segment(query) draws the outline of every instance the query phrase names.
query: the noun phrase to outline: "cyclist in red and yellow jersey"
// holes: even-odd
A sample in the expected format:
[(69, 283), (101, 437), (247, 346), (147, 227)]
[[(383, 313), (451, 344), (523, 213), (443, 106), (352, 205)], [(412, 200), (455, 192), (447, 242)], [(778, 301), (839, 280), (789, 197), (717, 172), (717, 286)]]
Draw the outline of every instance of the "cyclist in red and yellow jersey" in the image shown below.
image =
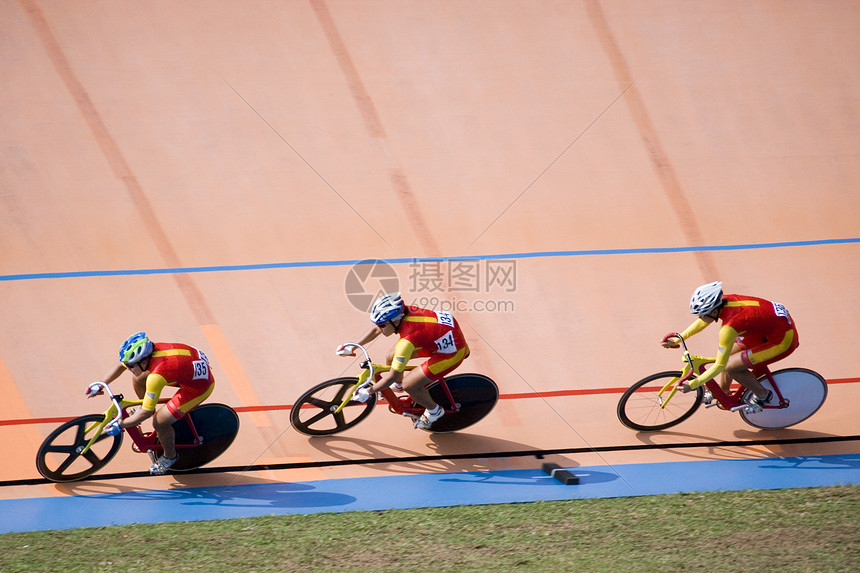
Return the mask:
[[(718, 281), (698, 287), (691, 297), (690, 311), (699, 317), (680, 336), (686, 339), (702, 330), (715, 320), (723, 320), (719, 333), (719, 348), (716, 361), (705, 373), (681, 387), (683, 392), (695, 389), (723, 372), (720, 387), (727, 392), (733, 379), (753, 392), (753, 396), (749, 404), (758, 407), (771, 401), (772, 392), (764, 388), (751, 371), (755, 366), (766, 365), (785, 358), (797, 348), (799, 342), (795, 324), (785, 307), (781, 304), (755, 297), (731, 294), (723, 296), (722, 283)], [(676, 336), (666, 336), (661, 344), (666, 348), (675, 348), (680, 346)]]
[[(126, 339), (119, 351), (119, 363), (101, 380), (108, 385), (128, 369), (133, 374), (133, 390), (143, 402), (141, 407), (125, 419), (114, 421), (106, 427), (106, 432), (115, 436), (124, 428), (135, 427), (154, 415), (153, 424), (164, 450), (163, 454), (150, 468), (150, 474), (163, 475), (176, 462), (175, 434), (172, 425), (209, 396), (214, 388), (214, 378), (205, 354), (194, 347), (178, 343), (153, 343), (142, 331)], [(178, 387), (176, 392), (163, 408), (156, 410), (161, 393), (165, 386)], [(98, 394), (98, 386), (89, 386), (86, 395), (91, 396)]]
[[(365, 345), (380, 335), (389, 336), (396, 333), (401, 337), (387, 357), (392, 369), (370, 388), (360, 390), (356, 398), (365, 402), (369, 396), (392, 385), (402, 385), (402, 389), (408, 393), (416, 403), (424, 407), (426, 411), (413, 423), (416, 428), (427, 429), (444, 414), (444, 409), (434, 401), (427, 389), (428, 384), (441, 379), (461, 364), (469, 354), (469, 348), (458, 324), (451, 313), (434, 311), (405, 305), (399, 292), (380, 296), (371, 309), (371, 321), (375, 324), (357, 343)], [(406, 365), (411, 358), (428, 358), (421, 366), (404, 375)], [(354, 355), (342, 346), (337, 349), (338, 355)]]

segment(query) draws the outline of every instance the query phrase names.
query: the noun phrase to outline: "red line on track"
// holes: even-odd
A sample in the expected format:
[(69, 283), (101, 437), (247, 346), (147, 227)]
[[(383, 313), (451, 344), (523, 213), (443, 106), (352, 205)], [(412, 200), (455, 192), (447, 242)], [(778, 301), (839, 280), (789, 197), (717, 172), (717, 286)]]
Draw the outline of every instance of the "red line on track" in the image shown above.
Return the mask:
[[(548, 398), (606, 394), (621, 394), (628, 388), (602, 388), (600, 389), (588, 389), (522, 393), (506, 394), (500, 394), (500, 400), (532, 399), (536, 398), (543, 399)], [(11, 426), (41, 424), (53, 424), (64, 423), (76, 417), (66, 417), (20, 419), (0, 420), (0, 426)], [(256, 406), (234, 407), (237, 412), (242, 413), (278, 411), (291, 409), (292, 405), (276, 405), (266, 406)], [(855, 383), (860, 383), (860, 378), (842, 378), (827, 380), (828, 385)]]

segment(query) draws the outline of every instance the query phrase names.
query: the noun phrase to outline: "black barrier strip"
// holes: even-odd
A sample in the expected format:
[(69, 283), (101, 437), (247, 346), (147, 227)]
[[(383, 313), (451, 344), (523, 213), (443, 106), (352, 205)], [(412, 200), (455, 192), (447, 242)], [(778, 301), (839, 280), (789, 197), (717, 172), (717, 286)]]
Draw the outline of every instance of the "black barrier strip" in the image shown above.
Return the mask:
[[(533, 456), (538, 459), (551, 455), (628, 451), (703, 448), (766, 445), (783, 445), (813, 443), (822, 443), (860, 440), (860, 435), (852, 436), (835, 436), (770, 440), (744, 440), (701, 443), (647, 444), (628, 446), (607, 446), (537, 450), (511, 451), (399, 457), (274, 464), (266, 464), (247, 466), (206, 467), (184, 472), (178, 472), (174, 475), (187, 475), (236, 472), (243, 473), (268, 470), (280, 470), (372, 464), (406, 463), (483, 458), (524, 457)], [(101, 481), (149, 476), (149, 472), (132, 472), (120, 474), (95, 474), (77, 481), (68, 483), (79, 483), (87, 481)], [(45, 479), (24, 479), (0, 482), (0, 487), (45, 484), (56, 483)]]

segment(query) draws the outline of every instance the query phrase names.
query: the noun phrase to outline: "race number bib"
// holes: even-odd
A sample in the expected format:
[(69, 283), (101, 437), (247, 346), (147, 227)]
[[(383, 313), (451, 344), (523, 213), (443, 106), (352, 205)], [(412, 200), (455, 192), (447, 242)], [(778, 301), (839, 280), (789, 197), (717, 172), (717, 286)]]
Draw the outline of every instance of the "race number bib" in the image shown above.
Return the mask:
[(773, 305), (776, 316), (784, 318), (791, 324), (790, 316), (783, 304), (773, 302)]
[(437, 319), (438, 323), (452, 328), (455, 326), (454, 321), (453, 315), (448, 312), (436, 312)]
[(208, 359), (202, 351), (197, 350), (200, 359), (193, 362), (193, 380), (209, 379), (209, 366)]
[(437, 352), (445, 354), (451, 354), (455, 353), (457, 349), (456, 344), (454, 340), (453, 331), (449, 331), (449, 332), (434, 341), (437, 347)]

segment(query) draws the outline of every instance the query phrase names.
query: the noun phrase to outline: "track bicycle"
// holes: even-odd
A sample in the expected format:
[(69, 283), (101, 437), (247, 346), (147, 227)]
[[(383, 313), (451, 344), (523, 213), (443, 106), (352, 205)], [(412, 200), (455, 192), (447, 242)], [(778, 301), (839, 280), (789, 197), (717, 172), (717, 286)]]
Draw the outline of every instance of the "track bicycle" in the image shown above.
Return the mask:
[(684, 366), (682, 370), (656, 373), (635, 383), (622, 394), (617, 406), (617, 415), (622, 424), (637, 431), (658, 431), (674, 426), (691, 417), (702, 404), (707, 408), (715, 407), (732, 412), (738, 412), (746, 423), (761, 429), (780, 429), (795, 425), (809, 418), (821, 407), (827, 396), (827, 383), (819, 373), (803, 368), (789, 368), (771, 372), (766, 365), (754, 367), (751, 371), (765, 388), (773, 391), (772, 401), (757, 408), (746, 403), (753, 393), (742, 385), (725, 393), (714, 378), (686, 394), (678, 391), (682, 384), (703, 373), (708, 365), (715, 362), (716, 358), (691, 355), (684, 341), (678, 333), (665, 336), (664, 341), (674, 336), (681, 340)]
[[(108, 464), (122, 446), (124, 432), (133, 440), (132, 449), (137, 453), (148, 453), (154, 464), (163, 448), (155, 431), (145, 433), (140, 426), (126, 428), (115, 437), (103, 432), (104, 428), (117, 417), (125, 418), (130, 414), (129, 409), (142, 406), (143, 400), (126, 400), (122, 394), (113, 394), (108, 385), (102, 382), (97, 382), (111, 401), (111, 406), (102, 414), (91, 414), (78, 417), (64, 423), (47, 436), (39, 448), (36, 458), (36, 465), (40, 474), (48, 480), (56, 482), (73, 482), (89, 476)], [(176, 436), (177, 460), (169, 471), (189, 471), (200, 467), (214, 460), (230, 446), (238, 433), (239, 421), (237, 413), (227, 405), (215, 403), (205, 403), (196, 407), (172, 425)], [(159, 403), (168, 402), (162, 398)]]
[[(348, 343), (343, 347), (360, 349), (366, 358), (360, 363), (361, 371), (357, 377), (341, 377), (323, 382), (309, 389), (296, 400), (290, 411), (290, 424), (300, 433), (311, 436), (332, 435), (351, 428), (366, 418), (373, 410), (378, 401), (378, 395), (373, 393), (365, 403), (352, 399), (359, 389), (369, 387), (385, 372), (390, 371), (390, 366), (373, 363), (366, 347), (355, 343)], [(483, 419), (495, 406), (499, 397), (498, 387), (492, 379), (480, 374), (464, 373), (451, 376), (429, 385), (428, 389), (432, 398), (445, 409), (445, 415), (434, 423), (427, 431), (435, 433), (453, 432), (467, 427)], [(424, 411), (423, 407), (415, 403), (408, 394), (397, 393), (394, 388), (389, 387), (377, 393), (384, 398), (390, 412), (417, 420)], [(415, 366), (411, 365), (406, 368), (411, 371)]]

